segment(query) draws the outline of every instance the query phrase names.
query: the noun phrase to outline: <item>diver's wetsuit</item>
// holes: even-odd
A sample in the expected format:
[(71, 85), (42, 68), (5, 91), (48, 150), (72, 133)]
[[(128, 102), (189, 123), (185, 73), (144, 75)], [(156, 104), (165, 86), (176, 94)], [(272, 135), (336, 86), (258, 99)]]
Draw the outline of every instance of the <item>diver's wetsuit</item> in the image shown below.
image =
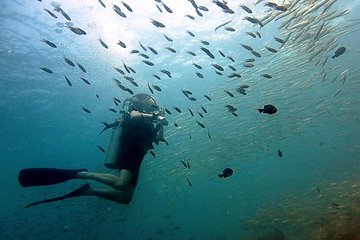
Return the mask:
[(139, 171), (141, 163), (144, 157), (147, 152), (151, 147), (156, 137), (156, 132), (154, 127), (152, 121), (147, 120), (142, 118), (131, 118), (129, 114), (125, 114), (122, 124), (121, 142), (120, 151), (118, 159), (119, 170), (124, 169), (131, 171), (134, 174), (130, 183), (131, 185), (136, 186), (138, 179)]

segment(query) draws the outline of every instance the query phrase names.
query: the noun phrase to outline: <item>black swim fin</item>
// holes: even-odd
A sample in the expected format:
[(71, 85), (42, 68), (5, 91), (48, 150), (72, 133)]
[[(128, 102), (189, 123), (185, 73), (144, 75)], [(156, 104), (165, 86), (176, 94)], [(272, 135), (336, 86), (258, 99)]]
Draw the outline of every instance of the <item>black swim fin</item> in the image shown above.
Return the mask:
[(26, 208), (40, 204), (45, 203), (51, 202), (58, 201), (74, 197), (84, 196), (84, 194), (87, 190), (91, 189), (90, 185), (87, 183), (69, 193), (59, 197), (52, 198), (39, 201), (26, 205), (25, 208)]
[(59, 183), (75, 178), (76, 174), (82, 171), (87, 171), (87, 169), (67, 169), (47, 168), (30, 168), (26, 169), (22, 169), (19, 173), (18, 180), (21, 185), (21, 186), (25, 187), (50, 185)]

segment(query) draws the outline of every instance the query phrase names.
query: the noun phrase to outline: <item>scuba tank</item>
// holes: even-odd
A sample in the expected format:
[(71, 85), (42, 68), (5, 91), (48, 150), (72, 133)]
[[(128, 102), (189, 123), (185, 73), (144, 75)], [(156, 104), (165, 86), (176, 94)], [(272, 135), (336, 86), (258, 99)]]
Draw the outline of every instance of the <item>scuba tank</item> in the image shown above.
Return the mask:
[(118, 157), (120, 153), (121, 147), (120, 149), (121, 141), (122, 127), (120, 122), (118, 121), (120, 120), (116, 120), (116, 125), (113, 129), (111, 138), (108, 149), (106, 155), (104, 166), (110, 169), (117, 169), (119, 168), (118, 163)]

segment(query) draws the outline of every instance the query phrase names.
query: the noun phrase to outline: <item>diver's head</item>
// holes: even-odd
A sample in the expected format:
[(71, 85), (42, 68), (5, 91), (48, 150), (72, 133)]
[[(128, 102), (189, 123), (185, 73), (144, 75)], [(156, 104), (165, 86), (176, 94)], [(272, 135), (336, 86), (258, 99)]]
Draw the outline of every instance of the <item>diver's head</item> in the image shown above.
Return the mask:
[(159, 112), (159, 107), (152, 96), (148, 94), (140, 93), (141, 94), (137, 94), (130, 99), (129, 106), (129, 112), (134, 111), (138, 111), (144, 113), (152, 114), (153, 113)]

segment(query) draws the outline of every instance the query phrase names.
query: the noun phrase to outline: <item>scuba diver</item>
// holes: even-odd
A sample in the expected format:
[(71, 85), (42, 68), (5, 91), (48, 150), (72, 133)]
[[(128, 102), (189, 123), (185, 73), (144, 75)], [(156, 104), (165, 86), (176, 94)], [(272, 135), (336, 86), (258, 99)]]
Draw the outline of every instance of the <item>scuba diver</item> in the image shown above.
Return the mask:
[(120, 170), (117, 175), (104, 173), (96, 173), (90, 172), (86, 169), (68, 169), (46, 168), (32, 168), (22, 169), (19, 173), (18, 179), (21, 186), (25, 187), (50, 185), (60, 183), (72, 179), (79, 179), (94, 180), (104, 184), (112, 188), (93, 188), (87, 183), (83, 185), (79, 188), (65, 195), (32, 203), (25, 207), (28, 207), (43, 203), (52, 202), (74, 197), (85, 196), (94, 196), (117, 202), (123, 204), (130, 204), (138, 179), (140, 166), (144, 157), (149, 150), (153, 148), (153, 141), (157, 144), (163, 140), (163, 126), (168, 124), (165, 115), (164, 109), (159, 107), (152, 96), (142, 93), (136, 95), (129, 99), (125, 100), (124, 105), (128, 105), (128, 111), (122, 111), (123, 115), (112, 124), (107, 125), (102, 132), (107, 129), (114, 128), (104, 164), (107, 168)]

